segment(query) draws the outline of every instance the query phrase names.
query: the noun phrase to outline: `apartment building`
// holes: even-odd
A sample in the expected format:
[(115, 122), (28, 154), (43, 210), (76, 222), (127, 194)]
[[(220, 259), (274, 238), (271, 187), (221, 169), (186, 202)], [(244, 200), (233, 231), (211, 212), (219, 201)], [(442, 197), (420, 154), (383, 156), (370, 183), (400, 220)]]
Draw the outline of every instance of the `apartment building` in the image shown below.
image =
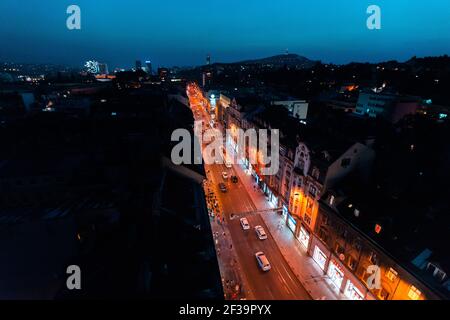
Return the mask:
[[(374, 175), (383, 176), (378, 172), (374, 173), (376, 154), (372, 139), (361, 139), (359, 135), (346, 136), (296, 123), (291, 123), (286, 115), (267, 107), (244, 115), (235, 113), (235, 121), (233, 125), (243, 129), (252, 128), (280, 128), (280, 168), (277, 174), (272, 176), (261, 176), (259, 165), (250, 165), (249, 160), (249, 150), (246, 150), (244, 162), (247, 168), (267, 197), (285, 218), (286, 224), (307, 252), (322, 270), (327, 280), (337, 293), (353, 300), (430, 300), (448, 298), (447, 262), (433, 253), (439, 251), (423, 246), (404, 249), (404, 243), (415, 244), (414, 237), (400, 244), (400, 239), (406, 239), (405, 235), (396, 234), (395, 230), (412, 230), (421, 223), (407, 215), (416, 209), (392, 200), (397, 196), (376, 195), (377, 188), (369, 183)], [(361, 200), (347, 191), (348, 187), (355, 185), (354, 179), (358, 181), (356, 189), (365, 196)], [(405, 172), (415, 172), (415, 168), (405, 168)], [(406, 221), (411, 225), (397, 227)], [(419, 211), (417, 217), (424, 215)], [(382, 186), (388, 190), (390, 186)], [(434, 228), (429, 227), (428, 232)]]
[(379, 203), (371, 200), (369, 205), (361, 199), (343, 194), (334, 190), (330, 190), (320, 199), (318, 214), (309, 253), (327, 276), (337, 293), (343, 294), (350, 300), (436, 300), (448, 298), (448, 281), (447, 276), (441, 264), (431, 259), (433, 253), (428, 249), (421, 249), (415, 250), (410, 247), (414, 240), (403, 241), (403, 236), (394, 232), (395, 224), (391, 214), (378, 214), (388, 203), (388, 199), (378, 199)]

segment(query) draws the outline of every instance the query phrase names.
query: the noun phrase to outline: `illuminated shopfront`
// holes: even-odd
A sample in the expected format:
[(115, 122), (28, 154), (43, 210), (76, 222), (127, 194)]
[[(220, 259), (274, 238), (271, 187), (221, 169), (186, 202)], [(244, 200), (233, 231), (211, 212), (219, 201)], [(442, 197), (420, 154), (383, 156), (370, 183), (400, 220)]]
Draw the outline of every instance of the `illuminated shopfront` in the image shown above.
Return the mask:
[(242, 161), (243, 163), (245, 168), (248, 169), (252, 166), (251, 165), (248, 159), (244, 157), (243, 159), (242, 157)]
[(248, 170), (251, 170), (251, 173), (256, 182), (256, 184), (258, 184), (259, 186), (260, 180), (260, 179), (258, 175), (251, 165), (250, 164), (250, 169)]
[(327, 257), (323, 251), (317, 246), (316, 245), (313, 256), (314, 261), (318, 264), (321, 269), (324, 270), (326, 265)]
[(331, 260), (328, 271), (328, 275), (333, 284), (334, 284), (339, 291), (341, 287), (344, 277), (344, 271), (341, 266), (337, 261), (333, 260)]
[(296, 228), (297, 222), (293, 216), (288, 212), (288, 216), (287, 223), (288, 221), (288, 226), (294, 234), (296, 230)]
[(287, 206), (283, 204), (282, 207), (282, 212), (283, 216), (287, 215), (288, 213), (288, 207)]
[(269, 199), (272, 205), (277, 206), (278, 206), (278, 197), (275, 196), (274, 193), (269, 190)]
[(364, 297), (360, 290), (358, 290), (351, 281), (352, 280), (348, 280), (346, 286), (344, 293), (347, 298), (351, 300), (364, 300)]
[(308, 248), (310, 239), (310, 233), (302, 226), (301, 225), (298, 238), (299, 242), (306, 248)]

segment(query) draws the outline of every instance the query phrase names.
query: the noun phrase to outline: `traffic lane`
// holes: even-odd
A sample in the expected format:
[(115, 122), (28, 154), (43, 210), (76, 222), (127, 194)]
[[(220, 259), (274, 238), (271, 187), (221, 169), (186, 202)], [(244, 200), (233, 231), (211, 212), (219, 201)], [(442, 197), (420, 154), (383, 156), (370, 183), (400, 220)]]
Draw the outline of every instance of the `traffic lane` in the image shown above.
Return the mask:
[[(243, 231), (239, 220), (241, 216), (238, 216), (233, 219), (227, 219), (230, 231), (238, 256), (241, 260), (253, 289), (255, 296), (259, 299), (274, 297), (277, 299), (310, 299), (309, 295), (293, 273), (280, 251), (262, 218), (258, 215), (247, 215), (252, 230), (247, 231)], [(240, 183), (234, 188), (230, 189), (228, 193), (220, 195), (224, 211), (229, 218), (229, 213), (249, 212), (255, 210), (254, 206), (248, 194)], [(272, 270), (267, 273), (263, 272), (258, 268), (254, 254), (260, 251), (264, 252), (268, 258), (272, 266)], [(257, 237), (253, 227), (260, 225), (265, 229), (268, 236), (267, 240), (261, 241)], [(220, 166), (216, 166), (215, 171), (215, 176), (220, 175), (221, 170)]]
[[(248, 212), (255, 211), (256, 208), (251, 200), (246, 193), (245, 187), (240, 183), (235, 184), (231, 180), (232, 171), (223, 165), (213, 165), (207, 168), (214, 177), (214, 183), (218, 186), (219, 183), (224, 183), (227, 187), (227, 193), (220, 192), (220, 199), (222, 203), (222, 207), (228, 221), (231, 213), (238, 214), (244, 212)], [(230, 178), (223, 180), (222, 173), (226, 171)]]
[[(292, 300), (301, 299), (310, 300), (309, 295), (295, 276), (281, 254), (270, 233), (267, 240), (259, 240), (254, 230), (254, 226), (261, 225), (267, 230), (263, 222), (259, 220), (257, 216), (247, 216), (252, 229), (244, 231), (240, 224), (239, 219), (234, 220), (229, 223), (229, 227), (235, 248), (251, 288), (254, 294), (257, 299), (269, 299)], [(256, 253), (261, 251), (265, 253), (272, 267), (271, 271), (263, 272), (258, 265), (255, 256)]]
[[(231, 219), (227, 218), (228, 224), (228, 228), (234, 248), (240, 263), (241, 269), (244, 273), (251, 292), (257, 300), (268, 300), (281, 299), (275, 284), (266, 280), (270, 275), (259, 269), (254, 254), (258, 251), (255, 251), (255, 240), (249, 232), (244, 232), (240, 224), (239, 218)], [(248, 197), (242, 196), (242, 192), (237, 187), (231, 189), (226, 193), (219, 193), (219, 198), (224, 212), (228, 218), (230, 213), (247, 212), (252, 210), (251, 200)], [(222, 168), (218, 165), (212, 165), (210, 170), (216, 181), (222, 179), (220, 173)]]
[[(243, 231), (238, 217), (232, 219), (228, 219), (228, 227), (237, 253), (256, 298), (261, 299), (298, 299), (299, 297), (308, 298), (308, 294), (302, 288), (300, 283), (292, 272), (284, 259), (270, 234), (268, 232), (268, 239), (264, 241), (258, 239), (254, 230), (254, 226), (261, 225), (265, 230), (269, 230), (259, 215), (246, 215), (251, 225), (251, 230)], [(249, 197), (237, 188), (234, 190), (230, 190), (228, 194), (221, 194), (224, 212), (248, 212), (254, 209), (243, 205)], [(272, 270), (266, 273), (260, 270), (256, 262), (255, 253), (260, 251), (264, 252), (268, 258), (272, 266)], [(233, 191), (237, 192), (233, 197), (232, 193)]]
[(277, 285), (273, 283), (271, 271), (267, 272), (263, 272), (258, 266), (255, 256), (255, 253), (261, 250), (256, 249), (254, 243), (254, 235), (252, 230), (244, 231), (240, 225), (239, 220), (232, 220), (228, 226), (233, 242), (235, 251), (240, 260), (241, 270), (245, 273), (249, 287), (256, 300), (272, 300), (281, 299)]
[[(276, 274), (274, 278), (279, 285), (283, 296), (288, 299), (302, 299), (311, 300), (310, 296), (291, 269), (281, 252), (273, 237), (268, 230), (268, 228), (263, 219), (258, 215), (251, 215), (247, 217), (252, 227), (258, 226), (262, 226), (267, 233), (268, 239), (262, 241), (257, 238), (255, 231), (254, 236), (256, 248), (258, 248), (265, 253), (272, 266), (272, 271)], [(270, 214), (277, 214), (275, 213), (267, 213)]]
[[(224, 180), (222, 176), (222, 172), (226, 172), (230, 175), (235, 174), (233, 169), (226, 168), (223, 164), (217, 165), (216, 164), (208, 166), (213, 183), (217, 186), (220, 182), (224, 182), (228, 187), (228, 193), (219, 192), (218, 197), (223, 211), (227, 217), (229, 231), (243, 270), (244, 270), (252, 291), (257, 299), (280, 299), (289, 300), (302, 298), (303, 299), (310, 299), (309, 295), (293, 273), (270, 234), (267, 227), (261, 217), (257, 215), (247, 215), (253, 230), (243, 231), (239, 221), (239, 215), (234, 219), (229, 219), (229, 213), (241, 213), (257, 210), (240, 180), (237, 184), (233, 184), (230, 179)], [(260, 251), (264, 252), (268, 258), (272, 266), (272, 270), (268, 272), (264, 272), (260, 270), (256, 262), (255, 253)], [(253, 228), (257, 225), (262, 225), (268, 234), (268, 239), (264, 241), (258, 239)]]

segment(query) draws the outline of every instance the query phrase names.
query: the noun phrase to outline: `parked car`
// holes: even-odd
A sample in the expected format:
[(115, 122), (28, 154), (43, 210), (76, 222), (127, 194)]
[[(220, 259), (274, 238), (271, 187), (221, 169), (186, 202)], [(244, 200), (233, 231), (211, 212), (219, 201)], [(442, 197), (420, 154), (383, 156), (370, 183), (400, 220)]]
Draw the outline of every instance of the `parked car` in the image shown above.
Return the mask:
[(259, 266), (261, 269), (262, 270), (266, 272), (270, 270), (271, 268), (271, 266), (267, 258), (263, 252), (259, 252), (255, 254), (255, 256)]
[(225, 184), (224, 183), (220, 183), (219, 186), (220, 190), (224, 193), (225, 193), (227, 192), (227, 188)]
[(266, 233), (263, 227), (261, 226), (256, 226), (255, 229), (255, 231), (257, 235), (260, 240), (266, 240), (268, 238)]
[(244, 230), (248, 230), (250, 229), (250, 225), (247, 218), (241, 218), (240, 221), (241, 225), (243, 229)]

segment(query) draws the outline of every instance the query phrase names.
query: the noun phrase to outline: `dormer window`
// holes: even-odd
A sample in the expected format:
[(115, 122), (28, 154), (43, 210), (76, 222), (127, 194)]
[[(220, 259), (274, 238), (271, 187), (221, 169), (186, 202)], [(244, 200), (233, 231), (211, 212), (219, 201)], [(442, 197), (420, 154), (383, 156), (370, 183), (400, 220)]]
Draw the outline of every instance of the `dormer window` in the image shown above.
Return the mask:
[(312, 172), (313, 179), (314, 177), (316, 180), (319, 179), (320, 172), (318, 168), (315, 167)]
[(432, 263), (428, 263), (427, 270), (430, 273), (437, 279), (440, 281), (443, 281), (446, 277), (446, 273), (438, 267)]
[(304, 170), (305, 164), (304, 160), (302, 159), (300, 159), (298, 165), (301, 170)]
[(316, 197), (317, 193), (317, 189), (314, 185), (310, 184), (309, 191), (310, 195), (314, 197)]
[(347, 158), (343, 159), (342, 158), (341, 165), (344, 168), (348, 168), (346, 167), (350, 166), (351, 162), (351, 159)]

